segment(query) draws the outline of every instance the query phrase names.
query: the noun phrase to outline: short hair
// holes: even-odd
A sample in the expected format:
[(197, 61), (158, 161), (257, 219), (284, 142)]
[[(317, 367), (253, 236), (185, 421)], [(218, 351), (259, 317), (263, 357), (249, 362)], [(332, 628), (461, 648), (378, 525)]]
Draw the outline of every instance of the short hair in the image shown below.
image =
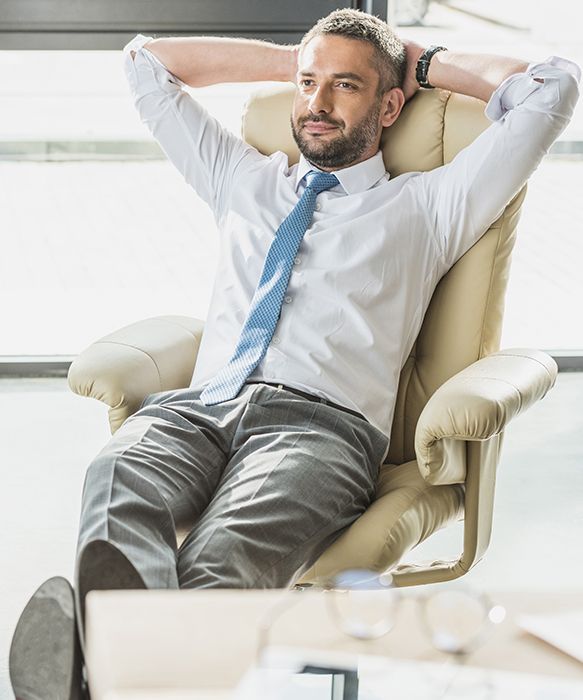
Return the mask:
[(395, 87), (403, 87), (406, 73), (406, 53), (404, 45), (387, 23), (375, 16), (355, 9), (340, 9), (332, 12), (318, 21), (302, 38), (300, 44), (300, 52), (309, 41), (317, 36), (330, 34), (343, 36), (368, 42), (373, 45), (373, 65), (379, 76), (379, 82), (376, 95), (380, 95)]

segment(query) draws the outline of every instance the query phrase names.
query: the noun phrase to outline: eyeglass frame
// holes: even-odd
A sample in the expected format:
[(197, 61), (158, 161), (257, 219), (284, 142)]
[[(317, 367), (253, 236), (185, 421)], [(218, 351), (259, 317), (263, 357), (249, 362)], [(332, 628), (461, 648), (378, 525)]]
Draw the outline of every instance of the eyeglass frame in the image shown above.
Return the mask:
[[(256, 664), (260, 665), (262, 656), (269, 643), (269, 636), (274, 625), (283, 613), (293, 608), (302, 598), (297, 594), (307, 590), (316, 590), (324, 593), (331, 592), (368, 590), (389, 591), (395, 600), (395, 618), (404, 597), (398, 593), (399, 589), (393, 583), (393, 579), (390, 573), (380, 573), (365, 569), (352, 569), (340, 572), (332, 577), (324, 577), (317, 579), (317, 584), (299, 584), (285, 591), (281, 598), (269, 608), (263, 621), (259, 624), (256, 654)], [(433, 646), (440, 652), (461, 656), (471, 653), (481, 644), (490, 628), (488, 622), (496, 624), (504, 620), (506, 612), (503, 607), (494, 603), (485, 593), (468, 588), (459, 589), (441, 590), (429, 595), (417, 595), (415, 599), (425, 607), (440, 594), (458, 592), (475, 601), (479, 602), (485, 614), (477, 634), (471, 644), (457, 650), (439, 649), (432, 640)], [(342, 633), (354, 639), (362, 641), (371, 641), (382, 638), (391, 632), (394, 627), (394, 620), (385, 625), (386, 629), (367, 636), (352, 633), (341, 624), (342, 616), (333, 602), (335, 597), (331, 596), (326, 599), (330, 602), (328, 609), (332, 611), (332, 618)], [(348, 574), (367, 575), (369, 584), (364, 588), (344, 588), (337, 585), (339, 579)], [(432, 638), (430, 627), (424, 615), (423, 619), (426, 629)]]

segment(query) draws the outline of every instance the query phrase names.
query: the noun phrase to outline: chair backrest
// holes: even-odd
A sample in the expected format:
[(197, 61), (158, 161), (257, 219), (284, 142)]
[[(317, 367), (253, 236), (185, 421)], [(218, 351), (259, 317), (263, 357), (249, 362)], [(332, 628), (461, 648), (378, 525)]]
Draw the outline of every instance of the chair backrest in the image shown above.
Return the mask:
[[(439, 282), (426, 313), (421, 330), (402, 369), (386, 463), (399, 464), (415, 459), (414, 436), (419, 416), (428, 399), (446, 380), (473, 362), (500, 349), (504, 299), (520, 210), (525, 192), (524, 187), (508, 205), (503, 213), (474, 246), (465, 253)], [(459, 151), (474, 140), (490, 124), (484, 114), (484, 103), (479, 100), (441, 90), (423, 90), (407, 103), (397, 121), (383, 132), (381, 144), (385, 166), (393, 177), (405, 172), (430, 170), (450, 161)], [(247, 103), (242, 122), (242, 138), (263, 153), (286, 152), (291, 166), (299, 160), (299, 153), (291, 132), (290, 117), (295, 89), (291, 83), (258, 91)]]

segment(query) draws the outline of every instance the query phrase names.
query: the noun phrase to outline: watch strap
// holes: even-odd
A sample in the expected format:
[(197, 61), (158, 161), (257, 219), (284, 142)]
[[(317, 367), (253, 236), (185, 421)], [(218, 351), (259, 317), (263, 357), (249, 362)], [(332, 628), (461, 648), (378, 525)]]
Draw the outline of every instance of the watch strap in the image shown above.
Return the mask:
[(430, 62), (436, 52), (449, 50), (445, 47), (436, 45), (432, 45), (425, 50), (418, 59), (416, 67), (416, 79), (420, 87), (430, 89), (435, 87), (428, 82), (427, 78)]

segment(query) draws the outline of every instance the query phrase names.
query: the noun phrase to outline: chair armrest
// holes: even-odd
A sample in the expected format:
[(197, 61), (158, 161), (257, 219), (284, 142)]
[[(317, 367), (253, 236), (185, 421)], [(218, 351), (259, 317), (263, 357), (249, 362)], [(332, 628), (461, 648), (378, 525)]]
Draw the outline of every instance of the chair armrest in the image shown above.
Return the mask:
[(485, 441), (502, 432), (510, 421), (545, 396), (555, 383), (558, 371), (557, 363), (547, 354), (537, 350), (517, 348), (500, 351), (475, 362), (446, 381), (429, 399), (419, 418), (415, 435), (415, 447), (419, 468), (423, 477), (431, 484), (451, 484), (466, 481), (466, 441)]
[(432, 534), (452, 521), (463, 518), (464, 508), (464, 485), (432, 486), (420, 474), (416, 460), (401, 464), (385, 464), (380, 467), (375, 498), (362, 515), (329, 546), (308, 571), (304, 572), (297, 583), (306, 584), (317, 584), (345, 569), (369, 569), (379, 572), (392, 571), (406, 554)]
[(69, 386), (77, 394), (98, 399), (110, 406), (109, 417), (111, 432), (114, 433), (129, 416), (136, 411), (148, 394), (189, 386), (204, 327), (204, 321), (183, 316), (159, 316), (128, 325), (98, 340), (79, 354), (70, 367), (68, 375)]

